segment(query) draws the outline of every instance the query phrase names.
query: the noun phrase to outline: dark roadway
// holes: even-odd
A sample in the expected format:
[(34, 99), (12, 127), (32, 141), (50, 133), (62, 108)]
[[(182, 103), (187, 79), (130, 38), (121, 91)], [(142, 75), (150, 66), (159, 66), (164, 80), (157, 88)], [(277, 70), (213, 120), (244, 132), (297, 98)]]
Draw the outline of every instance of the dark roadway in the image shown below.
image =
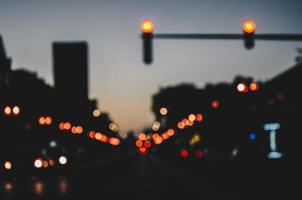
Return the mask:
[[(81, 164), (81, 166), (74, 167), (50, 175), (37, 177), (30, 182), (27, 178), (13, 180), (14, 184), (14, 189), (9, 193), (3, 193), (6, 200), (21, 199), (64, 199), (68, 200), (85, 199), (142, 199), (146, 200), (153, 199), (202, 199), (207, 200), (214, 199), (292, 199), (292, 197), (296, 197), (294, 183), (298, 175), (295, 170), (289, 170), (284, 163), (276, 162), (256, 163), (240, 162), (221, 162), (219, 163), (195, 162), (188, 160), (174, 160), (162, 158), (152, 154), (147, 155), (114, 157), (105, 161), (100, 159), (90, 163)], [(33, 187), (33, 183), (39, 179), (43, 184), (43, 191), (39, 196)], [(65, 180), (67, 184), (63, 193), (59, 186), (59, 180)]]

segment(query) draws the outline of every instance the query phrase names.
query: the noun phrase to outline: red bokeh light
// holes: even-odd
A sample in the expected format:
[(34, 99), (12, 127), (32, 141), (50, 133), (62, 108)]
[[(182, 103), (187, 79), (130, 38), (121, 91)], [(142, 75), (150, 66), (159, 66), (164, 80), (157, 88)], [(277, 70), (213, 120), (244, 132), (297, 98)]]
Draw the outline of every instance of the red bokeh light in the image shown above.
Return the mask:
[(144, 143), (144, 145), (146, 148), (150, 148), (151, 146), (151, 142), (148, 140), (147, 139)]
[(198, 159), (199, 158), (203, 157), (204, 153), (200, 150), (196, 150), (198, 151), (195, 151), (195, 155)]
[(213, 100), (211, 104), (213, 108), (218, 108), (220, 106), (220, 102), (217, 100)]
[(183, 149), (180, 153), (180, 156), (183, 158), (188, 158), (189, 154), (189, 152), (188, 151), (184, 149), (184, 151)]

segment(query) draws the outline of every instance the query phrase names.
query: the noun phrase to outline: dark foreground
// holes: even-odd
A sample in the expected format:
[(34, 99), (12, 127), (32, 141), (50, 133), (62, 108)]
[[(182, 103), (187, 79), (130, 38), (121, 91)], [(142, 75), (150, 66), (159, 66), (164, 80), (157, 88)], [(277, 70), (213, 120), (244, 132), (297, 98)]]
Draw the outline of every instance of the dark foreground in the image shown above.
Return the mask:
[(228, 161), (211, 163), (199, 161), (180, 160), (168, 161), (155, 155), (119, 157), (108, 160), (98, 160), (91, 163), (86, 163), (80, 166), (75, 166), (66, 170), (34, 175), (29, 178), (28, 176), (6, 177), (1, 179), (2, 190), (0, 199), (48, 199), (52, 200), (101, 199), (203, 199), (235, 199), (300, 199), (299, 188), (299, 175), (298, 171), (299, 167), (289, 161), (264, 161), (260, 162), (244, 161)]

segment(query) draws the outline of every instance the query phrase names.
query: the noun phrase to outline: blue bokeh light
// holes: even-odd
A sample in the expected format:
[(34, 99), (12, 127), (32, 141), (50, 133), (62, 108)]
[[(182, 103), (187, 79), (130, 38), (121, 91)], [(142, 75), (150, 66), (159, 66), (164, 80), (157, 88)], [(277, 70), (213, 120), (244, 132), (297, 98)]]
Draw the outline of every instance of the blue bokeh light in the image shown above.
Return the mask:
[(251, 141), (255, 141), (256, 139), (256, 134), (253, 132), (252, 131), (249, 135), (249, 140)]

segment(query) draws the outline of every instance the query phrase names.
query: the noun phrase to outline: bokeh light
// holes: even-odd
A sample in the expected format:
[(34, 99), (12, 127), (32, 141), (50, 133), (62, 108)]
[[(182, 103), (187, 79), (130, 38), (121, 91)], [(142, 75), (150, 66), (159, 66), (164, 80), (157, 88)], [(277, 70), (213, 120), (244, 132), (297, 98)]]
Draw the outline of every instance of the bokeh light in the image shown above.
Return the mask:
[(38, 181), (34, 183), (34, 192), (38, 195), (42, 195), (44, 191), (44, 186), (42, 182), (40, 181)]
[(198, 122), (202, 122), (204, 118), (202, 114), (198, 113), (197, 115), (196, 113), (196, 121)]
[(168, 109), (164, 107), (160, 108), (160, 114), (163, 115), (167, 115), (168, 111)]
[(10, 115), (12, 111), (11, 107), (10, 106), (6, 106), (4, 109), (4, 114), (6, 115)]
[(113, 137), (112, 136), (109, 140), (109, 143), (114, 146), (116, 146), (120, 144), (120, 139)]
[(242, 29), (244, 33), (249, 34), (253, 34), (255, 32), (256, 28), (256, 23), (252, 20), (248, 19), (250, 20), (245, 20), (242, 25)]
[(4, 191), (6, 194), (10, 194), (12, 192), (13, 188), (13, 184), (10, 182), (5, 182), (3, 186)]
[(259, 90), (259, 86), (258, 83), (252, 82), (254, 83), (250, 83), (249, 87), (251, 91), (255, 91)]
[(191, 114), (188, 116), (188, 120), (192, 122), (194, 122), (196, 118), (197, 117), (193, 114)]
[(160, 127), (160, 122), (156, 121), (155, 121), (152, 126), (153, 131), (158, 131)]
[(109, 129), (113, 131), (114, 132), (120, 131), (119, 130), (119, 128), (117, 124), (113, 122), (109, 124)]
[(138, 139), (143, 141), (144, 140), (148, 139), (147, 138), (146, 134), (145, 133), (141, 133), (138, 135)]
[(180, 156), (183, 158), (188, 158), (189, 154), (189, 152), (187, 150), (183, 149), (182, 151), (181, 149)]
[(99, 117), (101, 115), (101, 111), (98, 109), (93, 110), (93, 113), (92, 113), (94, 117)]
[(12, 110), (13, 114), (15, 115), (19, 115), (21, 110), (20, 111), (20, 107), (18, 106), (14, 106)]
[(137, 147), (141, 147), (143, 144), (144, 143), (140, 140), (136, 140), (135, 144)]
[(198, 151), (195, 151), (195, 157), (199, 158), (203, 157), (204, 153), (200, 150), (196, 150)]
[(241, 93), (245, 93), (248, 92), (248, 87), (243, 83), (239, 83), (237, 86), (237, 91)]
[(67, 163), (67, 158), (64, 156), (60, 156), (59, 159), (59, 163), (62, 165), (66, 165)]
[(220, 102), (217, 100), (213, 100), (211, 104), (212, 107), (214, 108), (218, 108), (220, 106)]
[(146, 19), (142, 21), (141, 26), (141, 31), (144, 33), (152, 33), (154, 30), (154, 26), (153, 21), (149, 19)]
[(43, 160), (41, 158), (37, 158), (34, 162), (34, 167), (37, 168), (41, 168), (43, 165)]
[(9, 161), (5, 161), (4, 164), (4, 168), (7, 170), (11, 170), (12, 168), (12, 163)]

